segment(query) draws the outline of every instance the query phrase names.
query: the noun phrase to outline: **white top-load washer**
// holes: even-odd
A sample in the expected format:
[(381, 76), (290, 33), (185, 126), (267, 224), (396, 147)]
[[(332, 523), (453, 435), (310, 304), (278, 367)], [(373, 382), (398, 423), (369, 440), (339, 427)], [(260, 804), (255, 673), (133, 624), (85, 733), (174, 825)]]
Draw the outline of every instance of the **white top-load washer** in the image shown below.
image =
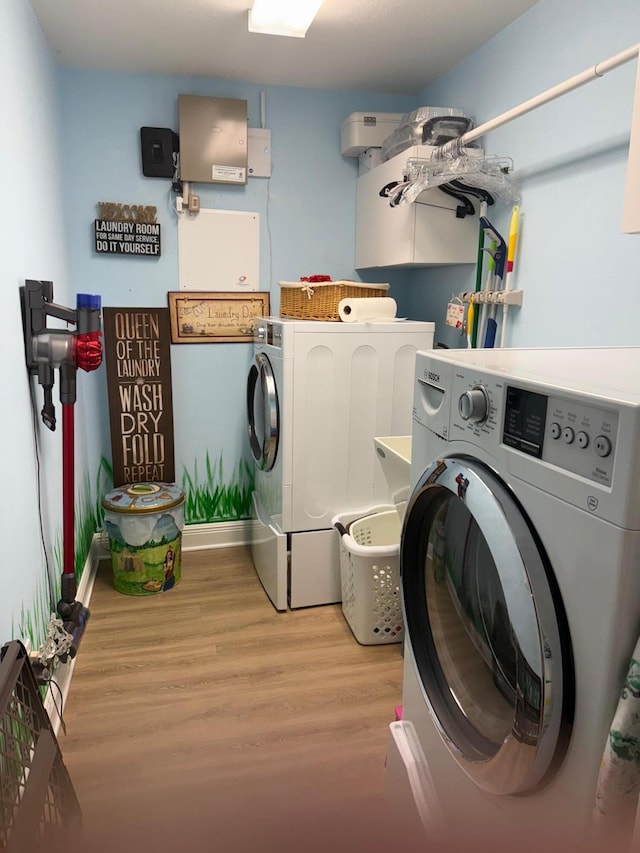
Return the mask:
[[(450, 838), (457, 832), (473, 836), (476, 847), (510, 836), (514, 849), (535, 839), (540, 847), (588, 838), (601, 759), (640, 624), (640, 348), (433, 351), (417, 354), (412, 438), (411, 491), (401, 539), (401, 583), (406, 631), (402, 723), (392, 725), (387, 775), (390, 797), (433, 807), (423, 824), (439, 814)], [(415, 731), (435, 792), (417, 798), (408, 763), (399, 752), (402, 724)]]
[(256, 464), (254, 510), (257, 521), (252, 549), (258, 575), (277, 610), (341, 601), (338, 537), (330, 522), (336, 513), (364, 509), (387, 500), (387, 487), (375, 454), (373, 436), (404, 434), (410, 430), (415, 352), (433, 346), (434, 323), (404, 320), (364, 323), (345, 323), (292, 320), (268, 317), (256, 325), (253, 362), (249, 372), (247, 391), (249, 439)]

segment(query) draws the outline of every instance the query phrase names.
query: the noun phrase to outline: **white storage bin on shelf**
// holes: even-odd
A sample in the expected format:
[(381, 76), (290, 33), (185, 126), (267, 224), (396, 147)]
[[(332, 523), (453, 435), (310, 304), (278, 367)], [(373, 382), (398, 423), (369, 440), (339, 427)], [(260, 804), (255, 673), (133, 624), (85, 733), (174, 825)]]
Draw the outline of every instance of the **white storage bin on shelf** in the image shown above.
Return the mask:
[(346, 620), (356, 640), (363, 645), (397, 643), (403, 639), (404, 633), (399, 582), (399, 559), (401, 522), (395, 507), (385, 505), (372, 508), (364, 515), (344, 514), (334, 517), (333, 524), (341, 534), (340, 547), (340, 559), (342, 594), (342, 609)]

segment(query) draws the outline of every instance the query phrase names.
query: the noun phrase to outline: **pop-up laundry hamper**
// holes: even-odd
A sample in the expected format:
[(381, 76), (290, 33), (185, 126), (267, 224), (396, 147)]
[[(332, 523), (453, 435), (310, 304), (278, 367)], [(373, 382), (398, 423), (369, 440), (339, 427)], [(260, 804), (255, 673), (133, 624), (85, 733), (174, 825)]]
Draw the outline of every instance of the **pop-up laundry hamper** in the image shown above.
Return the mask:
[(404, 633), (399, 580), (399, 560), (401, 520), (395, 507), (386, 505), (372, 508), (364, 517), (345, 514), (334, 516), (333, 524), (341, 535), (340, 544), (340, 559), (343, 613), (356, 640), (362, 645), (397, 643), (403, 639)]

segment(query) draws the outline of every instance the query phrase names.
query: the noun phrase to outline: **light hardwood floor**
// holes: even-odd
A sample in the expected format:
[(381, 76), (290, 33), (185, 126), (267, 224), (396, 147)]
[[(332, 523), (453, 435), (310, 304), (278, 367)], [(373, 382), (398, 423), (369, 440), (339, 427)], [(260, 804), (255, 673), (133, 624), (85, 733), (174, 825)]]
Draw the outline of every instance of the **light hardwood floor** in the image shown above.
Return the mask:
[(401, 699), (402, 646), (360, 646), (353, 637), (338, 604), (277, 614), (262, 590), (246, 547), (183, 553), (182, 581), (172, 591), (144, 598), (124, 596), (114, 591), (109, 560), (101, 562), (91, 602), (91, 616), (80, 648), (65, 715), (67, 735), (60, 733), (60, 745), (83, 809), (85, 830), (92, 849), (217, 850), (387, 850), (397, 838), (385, 815), (383, 793), (388, 726)]

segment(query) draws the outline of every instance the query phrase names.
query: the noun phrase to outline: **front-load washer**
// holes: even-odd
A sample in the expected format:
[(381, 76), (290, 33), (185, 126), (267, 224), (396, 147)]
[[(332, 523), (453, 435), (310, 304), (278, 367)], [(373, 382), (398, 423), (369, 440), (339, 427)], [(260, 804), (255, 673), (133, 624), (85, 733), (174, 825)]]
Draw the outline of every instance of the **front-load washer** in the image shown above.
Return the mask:
[(404, 320), (370, 323), (342, 323), (292, 320), (267, 317), (256, 323), (253, 361), (248, 374), (247, 397), (249, 440), (255, 461), (254, 524), (252, 528), (252, 553), (258, 576), (277, 610), (341, 601), (338, 535), (331, 523), (335, 514), (368, 508), (387, 501), (387, 486), (375, 455), (373, 436), (405, 434), (410, 431), (415, 353), (433, 346), (434, 323)]
[[(473, 835), (475, 847), (509, 838), (514, 850), (536, 841), (536, 849), (555, 849), (564, 839), (588, 845), (599, 767), (640, 625), (640, 348), (568, 349), (435, 351), (417, 354), (412, 437), (411, 492), (401, 538), (401, 584), (406, 632), (402, 708), (403, 721), (413, 727), (426, 760), (446, 837), (459, 832)], [(391, 736), (386, 788), (395, 798), (412, 798), (405, 765)]]

